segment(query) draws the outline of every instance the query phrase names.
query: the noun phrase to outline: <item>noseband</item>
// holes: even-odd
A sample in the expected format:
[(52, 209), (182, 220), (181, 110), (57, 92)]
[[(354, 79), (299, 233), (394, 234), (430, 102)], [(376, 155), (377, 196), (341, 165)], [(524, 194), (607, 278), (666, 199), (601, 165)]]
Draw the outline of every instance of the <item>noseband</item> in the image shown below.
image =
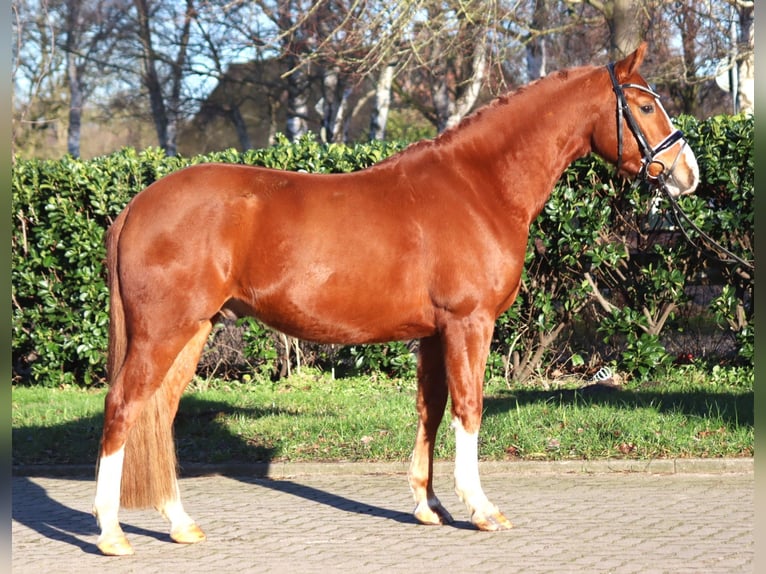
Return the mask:
[[(607, 67), (617, 99), (617, 135), (618, 149), (617, 168), (620, 169), (622, 161), (622, 129), (624, 117), (637, 142), (643, 156), (642, 167), (639, 173), (639, 179), (661, 185), (664, 183), (664, 176), (672, 173), (686, 143), (683, 139), (683, 134), (679, 129), (666, 136), (654, 149), (648, 142), (645, 136), (628, 105), (624, 91), (626, 89), (637, 89), (652, 95), (660, 106), (659, 101), (660, 95), (647, 87), (638, 84), (628, 83), (618, 83), (614, 69), (614, 63), (609, 63)], [(671, 166), (667, 168), (664, 163), (656, 158), (659, 154), (668, 149), (681, 139), (683, 144)], [(660, 168), (660, 173), (654, 176), (648, 171), (651, 164), (657, 164)]]

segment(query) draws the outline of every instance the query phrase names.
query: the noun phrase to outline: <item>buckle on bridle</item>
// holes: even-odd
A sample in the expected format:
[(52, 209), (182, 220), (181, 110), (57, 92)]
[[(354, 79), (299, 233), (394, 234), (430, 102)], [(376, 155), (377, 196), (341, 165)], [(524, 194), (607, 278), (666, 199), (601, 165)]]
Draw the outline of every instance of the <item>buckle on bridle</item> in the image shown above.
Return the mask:
[[(652, 158), (648, 161), (644, 161), (643, 169), (642, 170), (644, 179), (654, 182), (658, 181), (660, 177), (662, 177), (668, 172), (665, 164), (660, 160)], [(655, 165), (659, 167), (659, 171), (655, 174), (657, 175), (653, 174), (650, 168)]]

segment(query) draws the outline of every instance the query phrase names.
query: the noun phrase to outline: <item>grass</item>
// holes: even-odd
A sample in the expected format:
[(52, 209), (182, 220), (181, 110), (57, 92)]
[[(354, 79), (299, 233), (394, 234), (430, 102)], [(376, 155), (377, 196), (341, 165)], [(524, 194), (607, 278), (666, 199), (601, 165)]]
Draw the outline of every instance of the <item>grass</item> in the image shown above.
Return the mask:
[[(480, 455), (485, 460), (541, 460), (618, 458), (753, 457), (753, 369), (715, 367), (711, 372), (692, 365), (678, 368), (660, 382), (631, 383), (619, 388), (548, 381), (536, 385), (510, 386), (501, 381), (490, 381), (485, 388), (485, 412), (481, 434)], [(415, 410), (415, 381), (368, 377), (334, 380), (325, 375), (309, 371), (279, 382), (226, 383), (219, 381), (194, 381), (183, 397), (175, 427), (180, 463), (201, 463), (299, 460), (326, 461), (407, 461), (412, 448), (417, 421)], [(97, 454), (105, 389), (14, 387), (12, 393), (13, 465), (58, 464), (94, 464)], [(451, 459), (454, 455), (454, 438), (446, 415), (436, 445), (436, 459)]]

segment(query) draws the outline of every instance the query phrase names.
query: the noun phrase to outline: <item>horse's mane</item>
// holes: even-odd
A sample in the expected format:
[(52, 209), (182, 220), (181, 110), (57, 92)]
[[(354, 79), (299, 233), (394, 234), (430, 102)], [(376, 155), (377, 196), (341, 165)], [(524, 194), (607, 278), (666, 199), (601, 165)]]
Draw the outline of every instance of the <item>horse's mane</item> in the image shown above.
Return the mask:
[(394, 160), (403, 154), (408, 154), (420, 151), (434, 149), (444, 146), (453, 140), (455, 136), (469, 128), (473, 124), (480, 122), (483, 118), (494, 113), (500, 109), (512, 108), (529, 94), (533, 94), (540, 89), (548, 87), (553, 83), (567, 81), (571, 75), (591, 70), (594, 67), (580, 67), (559, 70), (517, 88), (513, 88), (507, 92), (496, 97), (489, 102), (470, 113), (454, 126), (446, 130), (432, 139), (426, 139), (411, 143), (402, 151), (382, 161), (378, 165), (385, 164), (390, 160)]

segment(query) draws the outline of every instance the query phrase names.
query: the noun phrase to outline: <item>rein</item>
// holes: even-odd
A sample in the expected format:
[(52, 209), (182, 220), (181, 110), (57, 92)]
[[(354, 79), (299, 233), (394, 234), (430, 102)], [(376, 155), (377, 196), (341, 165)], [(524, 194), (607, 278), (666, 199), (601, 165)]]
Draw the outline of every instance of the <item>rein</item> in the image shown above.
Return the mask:
[[(712, 251), (718, 251), (719, 253), (716, 258), (723, 263), (731, 264), (737, 263), (751, 270), (754, 270), (754, 263), (746, 260), (738, 256), (713, 239), (696, 225), (682, 209), (678, 203), (676, 198), (671, 195), (664, 182), (664, 178), (660, 175), (658, 185), (665, 193), (671, 204), (674, 220), (688, 242), (692, 245), (699, 248), (703, 252), (705, 250), (696, 245), (685, 228), (681, 221), (682, 218), (705, 242), (712, 246)], [(721, 258), (720, 253), (722, 253), (730, 259)]]
[[(643, 163), (636, 184), (643, 181), (661, 189), (669, 199), (674, 219), (677, 225), (689, 243), (704, 252), (705, 250), (696, 245), (682, 223), (682, 219), (706, 242), (712, 246), (712, 250), (720, 252), (716, 258), (724, 263), (737, 263), (749, 269), (754, 270), (754, 263), (738, 256), (717, 242), (699, 228), (684, 212), (678, 203), (676, 198), (672, 196), (665, 182), (665, 175), (672, 172), (687, 142), (683, 138), (682, 130), (675, 130), (660, 142), (655, 148), (651, 147), (628, 105), (623, 91), (628, 88), (641, 90), (651, 95), (659, 102), (660, 95), (647, 87), (637, 84), (628, 83), (620, 84), (617, 80), (614, 70), (614, 63), (609, 63), (607, 67), (617, 99), (617, 132), (618, 152), (617, 167), (619, 171), (622, 160), (622, 126), (624, 117), (635, 138), (643, 156)], [(669, 169), (656, 156), (668, 149), (679, 140), (683, 141), (682, 146)], [(649, 167), (652, 163), (661, 166), (660, 174), (654, 176), (649, 173)], [(725, 254), (729, 259), (721, 258), (720, 253)]]

